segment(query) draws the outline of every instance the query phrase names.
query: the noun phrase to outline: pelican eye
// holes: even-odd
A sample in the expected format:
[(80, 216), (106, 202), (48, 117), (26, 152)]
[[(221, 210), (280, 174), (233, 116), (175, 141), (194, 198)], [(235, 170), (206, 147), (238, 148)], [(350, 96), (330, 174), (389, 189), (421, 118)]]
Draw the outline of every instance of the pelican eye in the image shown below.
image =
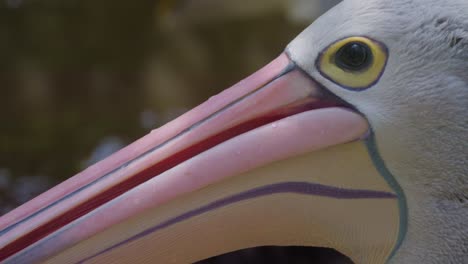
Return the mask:
[(355, 71), (359, 71), (365, 69), (371, 63), (372, 59), (372, 54), (370, 49), (365, 43), (355, 42), (350, 42), (339, 49), (335, 57), (335, 64), (345, 70)]
[(388, 50), (383, 44), (375, 40), (370, 39), (366, 37), (349, 37), (333, 43), (322, 52), (317, 60), (316, 65), (319, 71), (324, 77), (346, 89), (353, 90), (364, 90), (374, 85), (378, 81), (384, 70), (388, 56)]

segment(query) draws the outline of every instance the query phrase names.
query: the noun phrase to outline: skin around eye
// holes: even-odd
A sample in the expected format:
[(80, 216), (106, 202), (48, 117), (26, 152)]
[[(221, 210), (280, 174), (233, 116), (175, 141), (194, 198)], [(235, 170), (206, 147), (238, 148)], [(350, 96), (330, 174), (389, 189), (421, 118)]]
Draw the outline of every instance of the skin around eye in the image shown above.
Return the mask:
[[(317, 60), (316, 65), (318, 70), (324, 77), (346, 89), (353, 90), (363, 90), (371, 87), (377, 82), (384, 71), (388, 56), (388, 49), (381, 43), (366, 37), (349, 37), (333, 43), (322, 52)], [(359, 49), (364, 49), (366, 53), (367, 58), (359, 58), (364, 54), (359, 54), (361, 51), (356, 47), (349, 47), (354, 44), (360, 44)], [(345, 59), (351, 59), (351, 56), (354, 61), (345, 62)], [(354, 51), (345, 51), (350, 48), (355, 49)], [(351, 55), (349, 52), (356, 52)], [(363, 60), (360, 65), (359, 60)], [(348, 52), (347, 54), (343, 54), (343, 52)]]

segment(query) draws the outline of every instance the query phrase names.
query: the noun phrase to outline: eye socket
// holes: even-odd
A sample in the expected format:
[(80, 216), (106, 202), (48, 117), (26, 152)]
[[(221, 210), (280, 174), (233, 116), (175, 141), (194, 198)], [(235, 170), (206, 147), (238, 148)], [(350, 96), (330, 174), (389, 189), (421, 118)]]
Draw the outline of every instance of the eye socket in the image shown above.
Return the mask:
[(341, 47), (338, 51), (335, 56), (335, 64), (341, 68), (351, 71), (359, 71), (364, 69), (369, 66), (372, 60), (372, 53), (369, 47), (365, 43), (357, 42), (350, 42)]
[(364, 90), (374, 85), (379, 79), (385, 68), (388, 56), (388, 50), (382, 43), (365, 37), (350, 37), (338, 41), (332, 44), (321, 53), (316, 63), (317, 68), (324, 77), (346, 89), (353, 90)]

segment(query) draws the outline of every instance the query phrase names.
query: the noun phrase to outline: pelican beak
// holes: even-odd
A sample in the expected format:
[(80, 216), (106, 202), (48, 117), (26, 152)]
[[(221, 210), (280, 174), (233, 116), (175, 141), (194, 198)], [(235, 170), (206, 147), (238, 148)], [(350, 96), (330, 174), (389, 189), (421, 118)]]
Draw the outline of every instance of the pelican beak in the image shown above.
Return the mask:
[(266, 245), (293, 245), (327, 247), (335, 248), (360, 263), (380, 263), (388, 258), (397, 240), (399, 215), (397, 198), (392, 189), (376, 170), (362, 140), (369, 129), (367, 121), (349, 105), (328, 91), (294, 64), (286, 54), (282, 54), (263, 69), (164, 126), (155, 130), (117, 153), (82, 172), (1, 218), (0, 223), (0, 260), (9, 263), (78, 263), (87, 262), (110, 263), (189, 263), (237, 249)]

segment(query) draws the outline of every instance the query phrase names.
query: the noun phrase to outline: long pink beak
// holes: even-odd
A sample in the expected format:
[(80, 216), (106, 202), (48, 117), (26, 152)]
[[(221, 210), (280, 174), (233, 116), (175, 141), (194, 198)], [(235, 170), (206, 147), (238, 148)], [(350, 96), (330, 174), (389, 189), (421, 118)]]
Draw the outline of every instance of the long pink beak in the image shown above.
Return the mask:
[[(153, 210), (177, 198), (223, 181), (234, 176), (277, 161), (359, 139), (368, 131), (368, 124), (362, 116), (355, 112), (343, 101), (326, 90), (292, 63), (286, 54), (283, 54), (261, 70), (164, 126), (155, 130), (106, 159), (94, 165), (4, 216), (0, 220), (0, 261), (15, 263), (30, 263), (46, 260), (110, 227), (149, 210)], [(368, 191), (358, 195), (393, 198), (390, 193)], [(83, 260), (94, 257), (84, 254)], [(333, 196), (333, 189), (325, 190)]]

